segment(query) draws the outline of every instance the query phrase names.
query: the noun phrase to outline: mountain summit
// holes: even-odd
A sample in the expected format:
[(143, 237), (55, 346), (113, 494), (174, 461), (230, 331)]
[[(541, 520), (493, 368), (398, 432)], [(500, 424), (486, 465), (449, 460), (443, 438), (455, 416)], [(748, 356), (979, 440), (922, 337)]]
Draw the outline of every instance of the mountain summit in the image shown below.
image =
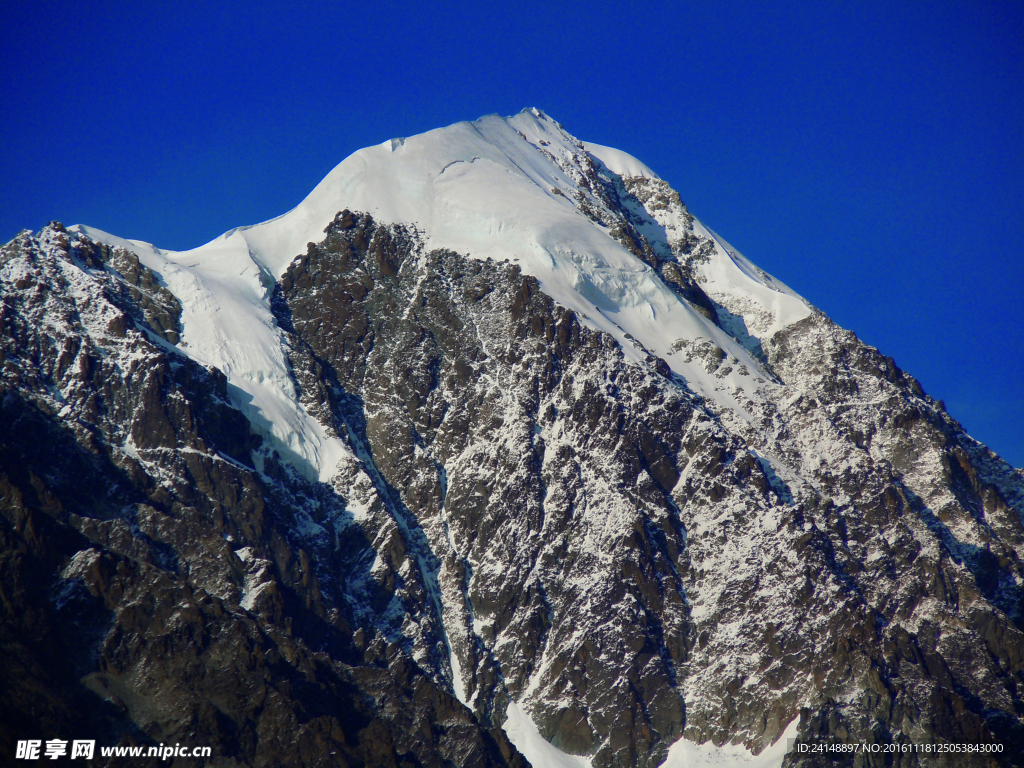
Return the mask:
[(239, 765), (678, 766), (694, 764), (834, 765), (835, 755), (788, 749), (795, 744), (875, 744), (906, 766), (947, 764), (929, 744), (988, 744), (978, 765), (1019, 765), (1024, 749), (1024, 476), (975, 440), (895, 362), (841, 328), (698, 221), (666, 181), (625, 152), (579, 141), (538, 109), (507, 118), (492, 116), (360, 150), (340, 164), (295, 209), (269, 222), (233, 230), (192, 251), (172, 252), (79, 225), (22, 233), (0, 253), (3, 395), (0, 404), (0, 553), (5, 657), (2, 750), (26, 733), (96, 732), (114, 743), (204, 743)]
[[(514, 263), (560, 305), (573, 310), (584, 326), (612, 335), (634, 361), (650, 353), (661, 357), (699, 392), (710, 397), (723, 388), (683, 351), (686, 341), (709, 340), (755, 370), (750, 354), (734, 336), (756, 346), (737, 314), (723, 331), (705, 291), (720, 295), (721, 307), (741, 300), (761, 332), (770, 334), (811, 314), (811, 307), (788, 288), (761, 272), (693, 218), (674, 191), (643, 164), (623, 152), (578, 141), (540, 110), (526, 110), (510, 119), (492, 116), (360, 150), (340, 164), (293, 210), (265, 223), (232, 230), (204, 246), (186, 252), (167, 252), (139, 242), (127, 242), (85, 226), (71, 228), (95, 240), (134, 251), (182, 301), (185, 340), (190, 358), (220, 368), (247, 397), (237, 402), (304, 474), (328, 480), (344, 447), (332, 446), (309, 417), (297, 412), (277, 322), (270, 309), (270, 290), (308, 243), (318, 241), (342, 208), (368, 213), (377, 221), (415, 227), (422, 250), (447, 249), (472, 257)], [(725, 375), (727, 384), (742, 386), (743, 378)], [(673, 252), (690, 248), (681, 261)]]

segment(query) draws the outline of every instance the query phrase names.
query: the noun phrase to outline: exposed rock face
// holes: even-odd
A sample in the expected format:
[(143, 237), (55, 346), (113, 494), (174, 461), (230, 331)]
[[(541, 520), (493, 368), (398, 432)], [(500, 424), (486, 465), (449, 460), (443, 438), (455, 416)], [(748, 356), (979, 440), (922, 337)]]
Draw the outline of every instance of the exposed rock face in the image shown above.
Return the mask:
[[(499, 729), (484, 727), (395, 644), (357, 632), (345, 618), (343, 569), (333, 567), (334, 583), (320, 587), (308, 552), (294, 536), (301, 504), (323, 490), (301, 485), (269, 461), (262, 478), (250, 465), (256, 444), (245, 418), (227, 405), (223, 377), (169, 351), (158, 341), (174, 338), (176, 302), (130, 254), (106, 248), (52, 225), (35, 237), (23, 235), (4, 248), (1, 255), (3, 388), (0, 407), (0, 584), (3, 593), (0, 749), (13, 756), (14, 739), (30, 737), (95, 738), (104, 743), (209, 745), (236, 765), (526, 765)], [(345, 539), (338, 549), (367, 548), (367, 542)]]
[[(583, 328), (572, 313), (557, 307), (512, 265), (471, 260), (447, 251), (422, 252), (414, 233), (344, 211), (328, 231), (327, 239), (287, 269), (275, 307), (283, 327), (292, 331), (292, 359), (309, 406), (345, 435), (375, 469), (381, 494), (409, 524), (408, 562), (392, 562), (396, 571), (426, 567), (437, 582), (444, 625), (466, 699), (486, 722), (503, 722), (505, 696), (527, 697), (545, 736), (569, 752), (594, 753), (603, 764), (627, 766), (654, 763), (681, 732), (684, 702), (677, 688), (677, 666), (686, 661), (690, 643), (679, 563), (684, 537), (671, 495), (681, 473), (680, 455), (688, 450), (699, 461), (734, 447), (658, 359), (643, 367), (629, 364), (611, 339)], [(770, 492), (761, 474), (759, 495)]]
[[(770, 296), (777, 283), (701, 228), (665, 181), (614, 171), (571, 138), (530, 146), (573, 182), (556, 194), (634, 255), (697, 313), (709, 336), (677, 340), (660, 359), (626, 333), (630, 349), (557, 301), (517, 265), (430, 246), (430, 233), (346, 209), (266, 287), (302, 407), (349, 450), (327, 483), (304, 479), (247, 421), (223, 372), (197, 364), (182, 345), (184, 301), (134, 255), (55, 225), (15, 239), (1, 251), (0, 588), (3, 594), (0, 750), (30, 731), (136, 743), (212, 744), (238, 765), (526, 765), (501, 729), (510, 700), (521, 704), (550, 743), (601, 768), (659, 765), (676, 739), (740, 743), (758, 753), (796, 721), (798, 740), (909, 745), (1000, 742), (1005, 750), (978, 765), (1024, 765), (1024, 476), (975, 441), (895, 363), (810, 308), (785, 323), (755, 296), (731, 290), (721, 263), (741, 264)], [(846, 759), (849, 765), (968, 765), (964, 757), (904, 751)], [(789, 765), (844, 765), (838, 758), (793, 752)]]
[[(1024, 672), (1024, 621), (1021, 513), (1024, 501), (1018, 473), (972, 439), (892, 361), (817, 314), (766, 341), (765, 354), (792, 394), (771, 418), (789, 427), (764, 444), (798, 469), (801, 483), (791, 483), (805, 532), (796, 546), (808, 553), (801, 592), (813, 591), (835, 618), (822, 623), (817, 646), (806, 645), (809, 626), (777, 646), (785, 655), (816, 647), (810, 701), (823, 709), (801, 713), (810, 733), (847, 734), (863, 740), (887, 741), (898, 733), (909, 741), (1001, 742), (1018, 763), (1024, 753), (1021, 688)], [(833, 595), (820, 595), (827, 580), (836, 584)]]

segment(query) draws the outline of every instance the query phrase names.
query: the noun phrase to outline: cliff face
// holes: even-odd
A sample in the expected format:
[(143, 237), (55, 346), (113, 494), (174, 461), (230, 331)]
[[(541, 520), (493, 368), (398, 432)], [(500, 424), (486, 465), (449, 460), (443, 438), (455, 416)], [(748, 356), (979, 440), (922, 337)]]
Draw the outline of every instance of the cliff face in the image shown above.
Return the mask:
[[(691, 216), (674, 190), (630, 157), (576, 141), (542, 113), (437, 132), (373, 150), (362, 163), (435, 164), (430, 189), (451, 196), (493, 175), (514, 192), (519, 181), (493, 168), (504, 157), (536, 182), (498, 228), (469, 236), (434, 211), (429, 222), (340, 204), (366, 195), (358, 174), (334, 172), (295, 213), (215, 241), (217, 255), (171, 254), (81, 228), (24, 233), (2, 249), (0, 511), (4, 714), (0, 750), (30, 731), (51, 737), (210, 744), (240, 765), (526, 765), (500, 726), (520, 707), (552, 745), (601, 767), (658, 766), (675, 741), (737, 743), (759, 753), (791, 726), (798, 741), (897, 744), (1001, 742), (1004, 752), (978, 764), (1018, 765), (1024, 750), (1024, 478), (965, 432), (910, 376), (746, 260)], [(333, 203), (325, 229), (297, 255), (289, 216), (311, 222)], [(905, 751), (876, 764), (966, 764)], [(834, 759), (791, 753), (789, 764), (832, 765)], [(527, 243), (502, 259), (492, 243)]]

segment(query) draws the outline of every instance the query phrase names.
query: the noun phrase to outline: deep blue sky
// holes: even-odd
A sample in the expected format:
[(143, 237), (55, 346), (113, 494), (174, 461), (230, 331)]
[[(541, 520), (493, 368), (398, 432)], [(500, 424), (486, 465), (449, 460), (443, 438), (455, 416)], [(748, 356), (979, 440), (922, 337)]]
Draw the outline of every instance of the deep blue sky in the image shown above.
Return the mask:
[(199, 245), (229, 228), (274, 217), (296, 204), (335, 164), (362, 146), (494, 112), (511, 114), (526, 106), (541, 107), (581, 138), (634, 153), (676, 187), (693, 212), (741, 251), (912, 373), (977, 437), (1018, 467), (1024, 463), (1024, 4), (1017, 1), (933, 2), (649, 4), (634, 7), (627, 3), (297, 4), (222, 3), (200, 11), (188, 4), (3, 2), (0, 6), (0, 190), (0, 240), (58, 218), (176, 249)]

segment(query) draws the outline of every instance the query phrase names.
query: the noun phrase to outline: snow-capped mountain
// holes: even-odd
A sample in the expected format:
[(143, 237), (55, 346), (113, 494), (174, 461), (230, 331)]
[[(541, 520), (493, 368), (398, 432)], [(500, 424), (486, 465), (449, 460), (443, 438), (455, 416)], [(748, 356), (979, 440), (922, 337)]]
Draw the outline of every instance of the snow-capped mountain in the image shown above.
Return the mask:
[[(7, 675), (20, 720), (38, 729), (87, 722), (116, 740), (209, 742), (241, 764), (464, 765), (606, 766), (834, 764), (789, 743), (1000, 742), (1005, 751), (986, 758), (1012, 766), (1024, 747), (1024, 527), (1024, 476), (970, 437), (914, 379), (741, 255), (688, 212), (678, 193), (638, 160), (620, 151), (579, 141), (544, 113), (532, 109), (510, 118), (492, 116), (361, 150), (342, 162), (293, 210), (266, 223), (236, 229), (197, 249), (176, 253), (81, 226), (25, 232), (2, 249), (3, 482), (5, 593), (15, 595), (3, 629), (18, 662)], [(67, 661), (47, 676), (37, 670), (46, 643)], [(932, 765), (933, 753), (902, 752), (903, 765)]]

